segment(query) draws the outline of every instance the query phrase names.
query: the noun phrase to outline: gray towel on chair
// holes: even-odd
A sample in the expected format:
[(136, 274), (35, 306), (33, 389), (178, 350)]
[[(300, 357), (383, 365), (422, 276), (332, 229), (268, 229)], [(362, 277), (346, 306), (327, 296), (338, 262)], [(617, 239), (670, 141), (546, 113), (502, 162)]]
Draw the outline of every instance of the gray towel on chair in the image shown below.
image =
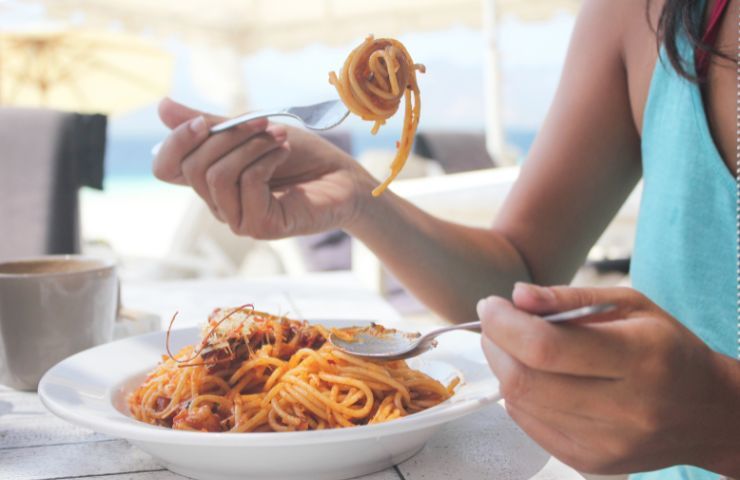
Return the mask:
[(75, 253), (79, 250), (78, 189), (84, 185), (102, 190), (106, 129), (106, 117), (102, 115), (88, 115), (37, 109), (0, 108), (0, 239), (0, 260), (55, 253)]

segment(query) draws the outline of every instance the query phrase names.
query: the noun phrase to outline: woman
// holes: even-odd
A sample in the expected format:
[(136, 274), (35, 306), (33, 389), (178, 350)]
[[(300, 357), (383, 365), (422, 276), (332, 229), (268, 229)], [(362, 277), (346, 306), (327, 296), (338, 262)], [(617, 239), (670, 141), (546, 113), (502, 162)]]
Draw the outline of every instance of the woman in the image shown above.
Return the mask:
[[(425, 304), (455, 322), (478, 314), (484, 325), (483, 348), (492, 369), (500, 379), (508, 413), (529, 435), (558, 458), (582, 471), (601, 473), (643, 472), (685, 465), (647, 474), (643, 478), (715, 478), (719, 474), (740, 477), (740, 362), (732, 358), (737, 354), (735, 182), (735, 49), (738, 0), (586, 0), (577, 22), (558, 92), (518, 180), (491, 229), (470, 228), (431, 217), (388, 191), (378, 199), (369, 196), (377, 181), (341, 151), (307, 132), (258, 120), (230, 132), (208, 137), (208, 126), (222, 120), (165, 100), (160, 107), (161, 118), (173, 131), (155, 161), (154, 174), (162, 180), (191, 186), (235, 233), (260, 238), (277, 238), (340, 227), (365, 242)], [(645, 182), (632, 268), (633, 289), (596, 289), (535, 286), (567, 283), (641, 176)], [(543, 323), (536, 314), (604, 302), (619, 306), (603, 322), (563, 327)]]

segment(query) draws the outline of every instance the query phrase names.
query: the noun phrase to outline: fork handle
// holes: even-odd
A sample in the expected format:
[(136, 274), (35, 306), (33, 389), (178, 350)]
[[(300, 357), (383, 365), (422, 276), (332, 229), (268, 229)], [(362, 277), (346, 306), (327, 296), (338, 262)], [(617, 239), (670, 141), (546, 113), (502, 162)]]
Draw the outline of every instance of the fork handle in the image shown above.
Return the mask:
[[(295, 116), (288, 113), (286, 109), (275, 109), (271, 110), (263, 110), (246, 113), (215, 125), (209, 129), (210, 134), (220, 133), (226, 131), (244, 123), (261, 118), (276, 116), (286, 116), (295, 118)], [(157, 155), (163, 144), (163, 142), (158, 142), (151, 150), (151, 154), (155, 156)]]
[(225, 131), (247, 122), (262, 118), (274, 116), (293, 116), (286, 111), (286, 109), (273, 109), (271, 110), (265, 110), (249, 112), (227, 120), (216, 125), (210, 128), (210, 133), (213, 134)]

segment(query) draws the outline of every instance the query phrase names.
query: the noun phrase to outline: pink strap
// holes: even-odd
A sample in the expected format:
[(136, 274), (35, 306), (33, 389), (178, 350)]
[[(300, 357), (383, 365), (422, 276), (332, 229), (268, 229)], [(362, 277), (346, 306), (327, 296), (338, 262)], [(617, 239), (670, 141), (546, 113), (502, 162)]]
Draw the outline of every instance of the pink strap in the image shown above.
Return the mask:
[[(705, 32), (702, 38), (702, 42), (709, 45), (715, 45), (719, 31), (720, 22), (729, 4), (729, 0), (717, 0), (711, 12), (708, 24)], [(695, 54), (696, 72), (700, 78), (705, 76), (709, 67), (710, 53), (702, 49), (696, 49)]]

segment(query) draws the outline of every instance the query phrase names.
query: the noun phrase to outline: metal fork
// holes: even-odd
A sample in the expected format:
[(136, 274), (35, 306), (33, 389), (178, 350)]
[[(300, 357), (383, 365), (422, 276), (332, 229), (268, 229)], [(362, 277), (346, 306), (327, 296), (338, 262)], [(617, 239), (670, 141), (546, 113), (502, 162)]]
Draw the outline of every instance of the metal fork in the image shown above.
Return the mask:
[[(339, 100), (332, 100), (310, 105), (289, 107), (251, 112), (246, 113), (218, 124), (210, 128), (210, 135), (226, 131), (246, 122), (260, 118), (280, 116), (293, 118), (301, 122), (308, 129), (321, 131), (330, 129), (340, 124), (348, 116), (349, 112), (345, 105)], [(156, 155), (162, 147), (163, 141), (152, 147), (152, 154)]]

